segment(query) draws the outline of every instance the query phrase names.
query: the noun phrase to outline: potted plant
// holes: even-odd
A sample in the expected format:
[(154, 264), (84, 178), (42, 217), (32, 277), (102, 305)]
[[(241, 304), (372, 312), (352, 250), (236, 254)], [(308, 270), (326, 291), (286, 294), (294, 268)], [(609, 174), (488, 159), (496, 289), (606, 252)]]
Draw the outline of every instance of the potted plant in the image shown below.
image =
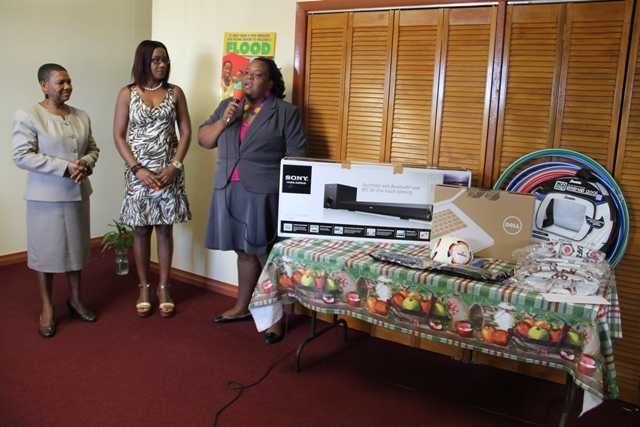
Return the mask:
[(115, 250), (116, 254), (116, 271), (118, 275), (123, 275), (128, 274), (129, 270), (127, 251), (132, 245), (134, 240), (134, 228), (130, 226), (115, 221), (107, 226), (116, 228), (115, 229), (104, 234), (100, 244), (102, 247), (102, 253), (111, 248)]

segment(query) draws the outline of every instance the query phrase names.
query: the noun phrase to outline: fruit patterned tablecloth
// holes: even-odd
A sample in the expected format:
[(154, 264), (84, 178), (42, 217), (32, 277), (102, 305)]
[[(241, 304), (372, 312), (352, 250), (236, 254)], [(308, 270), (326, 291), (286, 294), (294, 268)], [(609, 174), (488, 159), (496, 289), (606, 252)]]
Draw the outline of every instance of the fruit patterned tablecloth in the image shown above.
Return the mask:
[[(376, 261), (369, 254), (381, 249), (408, 255), (429, 258), (428, 246), (308, 239), (301, 238), (282, 241), (275, 245), (253, 294), (251, 306), (255, 307), (277, 303), (284, 297), (293, 297), (306, 307), (319, 312), (348, 315), (393, 330), (448, 344), (519, 361), (562, 369), (573, 376), (576, 384), (599, 398), (617, 398), (619, 394), (612, 350), (612, 340), (622, 338), (620, 311), (614, 278), (601, 287), (599, 294), (607, 299), (612, 305), (601, 305), (549, 302), (539, 293), (529, 292), (512, 285), (481, 282)], [(504, 261), (488, 259), (483, 266), (497, 273), (509, 272), (515, 265)]]

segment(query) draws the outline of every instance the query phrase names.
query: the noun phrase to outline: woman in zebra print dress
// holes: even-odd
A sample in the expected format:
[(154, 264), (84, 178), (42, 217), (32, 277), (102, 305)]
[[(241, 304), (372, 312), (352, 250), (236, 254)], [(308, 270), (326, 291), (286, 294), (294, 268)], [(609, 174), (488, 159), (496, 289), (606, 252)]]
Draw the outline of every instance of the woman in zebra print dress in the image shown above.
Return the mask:
[[(134, 82), (121, 90), (117, 99), (114, 123), (114, 137), (116, 148), (126, 163), (125, 172), (125, 194), (119, 221), (135, 227), (134, 249), (140, 292), (136, 306), (139, 317), (148, 317), (152, 312), (149, 276), (151, 236), (154, 227), (156, 231), (159, 266), (159, 284), (157, 292), (161, 317), (172, 317), (175, 313), (175, 307), (168, 290), (168, 282), (173, 252), (173, 224), (191, 220), (191, 214), (185, 189), (185, 180), (182, 162), (188, 151), (191, 135), (191, 126), (185, 95), (179, 87), (168, 83), (170, 71), (170, 61), (166, 47), (161, 42), (145, 40), (136, 49), (132, 73)], [(177, 121), (179, 133), (178, 137), (175, 127)]]

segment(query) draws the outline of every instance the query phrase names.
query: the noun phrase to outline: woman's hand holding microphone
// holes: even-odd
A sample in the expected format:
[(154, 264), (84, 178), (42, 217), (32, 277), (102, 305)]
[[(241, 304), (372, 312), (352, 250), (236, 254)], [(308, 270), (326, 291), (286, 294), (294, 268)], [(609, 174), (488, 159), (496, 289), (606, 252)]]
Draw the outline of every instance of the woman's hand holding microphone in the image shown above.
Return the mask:
[(226, 117), (225, 124), (225, 128), (235, 121), (240, 102), (244, 99), (244, 93), (242, 89), (236, 89), (233, 94), (233, 100), (227, 106), (224, 113), (223, 118), (224, 120)]

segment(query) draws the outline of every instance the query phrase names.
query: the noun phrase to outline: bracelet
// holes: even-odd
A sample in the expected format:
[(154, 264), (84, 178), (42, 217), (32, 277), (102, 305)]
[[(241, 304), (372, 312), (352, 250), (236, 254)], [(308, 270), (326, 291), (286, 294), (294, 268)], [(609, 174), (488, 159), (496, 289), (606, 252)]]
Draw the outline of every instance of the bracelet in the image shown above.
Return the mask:
[(177, 169), (181, 171), (183, 170), (183, 164), (179, 161), (175, 160), (171, 160), (169, 164), (174, 166)]
[(135, 175), (136, 175), (138, 171), (144, 167), (141, 163), (136, 163), (134, 166), (130, 167), (130, 169), (134, 176)]

